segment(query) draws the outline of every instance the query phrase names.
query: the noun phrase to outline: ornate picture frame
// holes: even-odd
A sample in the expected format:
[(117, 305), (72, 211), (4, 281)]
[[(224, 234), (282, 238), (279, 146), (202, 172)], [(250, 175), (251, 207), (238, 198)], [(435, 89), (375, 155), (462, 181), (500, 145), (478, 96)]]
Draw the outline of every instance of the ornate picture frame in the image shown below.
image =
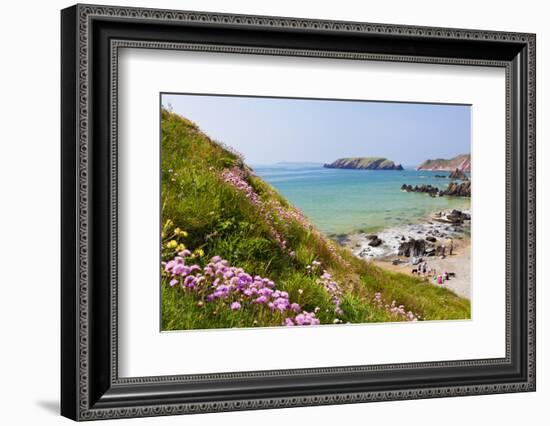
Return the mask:
[[(61, 156), (62, 164), (62, 195), (61, 370), (61, 414), (75, 420), (85, 420), (257, 409), (531, 391), (535, 388), (535, 35), (518, 33), (223, 14), (89, 5), (76, 5), (61, 12), (62, 86)], [(499, 67), (506, 71), (506, 354), (505, 358), (352, 366), (328, 366), (321, 368), (122, 378), (118, 375), (117, 217), (118, 187), (117, 183), (118, 51), (127, 47), (139, 49), (188, 50), (248, 54)]]

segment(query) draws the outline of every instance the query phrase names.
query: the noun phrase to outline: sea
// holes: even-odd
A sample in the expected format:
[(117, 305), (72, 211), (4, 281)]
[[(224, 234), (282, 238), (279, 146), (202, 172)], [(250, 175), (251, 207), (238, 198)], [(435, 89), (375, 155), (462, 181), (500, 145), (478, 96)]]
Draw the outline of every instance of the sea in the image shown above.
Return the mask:
[(423, 222), (432, 213), (449, 209), (470, 210), (470, 199), (461, 197), (434, 197), (421, 193), (408, 193), (400, 190), (403, 184), (419, 185), (428, 184), (443, 189), (447, 187), (449, 179), (435, 177), (435, 175), (445, 175), (449, 172), (433, 171), (418, 171), (410, 166), (401, 171), (393, 170), (369, 170), (335, 169), (324, 168), (322, 164), (310, 163), (279, 163), (271, 165), (253, 165), (254, 172), (274, 187), (281, 194), (304, 213), (314, 225), (327, 235), (334, 236), (358, 232), (377, 232), (385, 229)]

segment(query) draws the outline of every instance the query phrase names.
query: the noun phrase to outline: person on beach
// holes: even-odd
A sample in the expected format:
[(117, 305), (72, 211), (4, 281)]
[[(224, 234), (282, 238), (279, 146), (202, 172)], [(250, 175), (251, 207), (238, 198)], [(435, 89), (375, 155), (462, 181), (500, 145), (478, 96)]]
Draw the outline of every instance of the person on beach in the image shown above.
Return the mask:
[(427, 262), (424, 262), (422, 267), (423, 275), (426, 275), (427, 269)]
[(441, 254), (442, 258), (445, 258), (446, 250), (446, 249), (445, 245), (442, 245), (441, 248)]
[(452, 239), (450, 240), (449, 255), (452, 256), (453, 254), (453, 241)]

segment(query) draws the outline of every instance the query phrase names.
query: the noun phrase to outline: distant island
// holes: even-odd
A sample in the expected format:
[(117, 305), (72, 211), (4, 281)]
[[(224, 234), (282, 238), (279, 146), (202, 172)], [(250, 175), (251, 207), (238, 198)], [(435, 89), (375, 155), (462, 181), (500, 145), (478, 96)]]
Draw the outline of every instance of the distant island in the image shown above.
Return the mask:
[(463, 154), (454, 157), (450, 159), (429, 159), (425, 161), (417, 167), (417, 170), (442, 171), (453, 171), (470, 172), (471, 166), (471, 158), (470, 154)]
[(396, 164), (392, 161), (382, 157), (348, 157), (346, 158), (340, 158), (329, 164), (323, 164), (325, 168), (353, 169), (376, 170), (403, 170), (402, 164)]

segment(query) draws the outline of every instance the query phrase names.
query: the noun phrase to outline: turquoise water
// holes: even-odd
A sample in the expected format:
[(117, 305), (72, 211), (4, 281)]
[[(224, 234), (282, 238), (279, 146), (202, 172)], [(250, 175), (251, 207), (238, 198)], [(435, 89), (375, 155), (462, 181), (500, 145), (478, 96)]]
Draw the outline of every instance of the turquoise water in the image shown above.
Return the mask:
[(319, 229), (327, 234), (339, 234), (362, 230), (370, 232), (401, 225), (422, 221), (426, 216), (435, 211), (454, 208), (461, 209), (470, 208), (470, 198), (440, 197), (433, 198), (425, 194), (417, 193), (407, 193), (400, 190), (403, 183), (414, 185), (429, 184), (443, 189), (450, 183), (448, 179), (434, 178), (437, 174), (442, 175), (448, 172), (417, 171), (412, 169), (393, 171), (328, 169), (319, 164), (282, 163), (274, 165), (253, 166), (256, 173), (275, 188), (294, 205), (302, 210)]

